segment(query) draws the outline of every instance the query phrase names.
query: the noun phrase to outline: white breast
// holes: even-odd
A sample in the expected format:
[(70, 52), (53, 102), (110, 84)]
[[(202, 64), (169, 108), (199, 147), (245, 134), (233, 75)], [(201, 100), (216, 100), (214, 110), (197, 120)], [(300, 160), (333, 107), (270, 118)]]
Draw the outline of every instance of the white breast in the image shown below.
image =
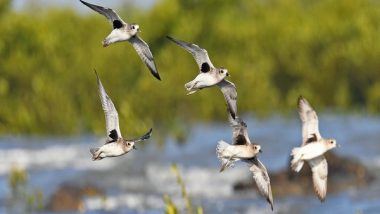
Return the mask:
[(225, 154), (228, 154), (229, 157), (233, 156), (234, 157), (244, 159), (248, 159), (254, 157), (254, 154), (251, 149), (247, 148), (247, 146), (243, 145), (229, 145), (231, 146), (227, 147)]
[(196, 86), (198, 87), (196, 88), (203, 88), (215, 85), (216, 84), (220, 81), (216, 79), (213, 76), (208, 73), (200, 73), (194, 80), (194, 82), (197, 82)]
[(100, 149), (101, 153), (101, 156), (109, 157), (112, 156), (119, 156), (124, 154), (125, 153), (121, 146), (119, 144), (115, 143), (104, 144)]
[(324, 144), (320, 142), (316, 142), (314, 143), (310, 143), (302, 147), (301, 146), (300, 153), (302, 154), (302, 158), (303, 160), (307, 160), (312, 159), (325, 153), (326, 152), (326, 148)]

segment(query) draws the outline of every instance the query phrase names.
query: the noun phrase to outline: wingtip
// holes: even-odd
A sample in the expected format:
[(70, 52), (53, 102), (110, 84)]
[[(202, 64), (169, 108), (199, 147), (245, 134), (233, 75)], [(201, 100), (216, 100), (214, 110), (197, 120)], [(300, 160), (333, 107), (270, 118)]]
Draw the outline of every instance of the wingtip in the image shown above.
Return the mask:
[(154, 71), (151, 72), (154, 77), (160, 81), (161, 81), (161, 78), (158, 72), (152, 72)]
[(324, 203), (325, 201), (325, 197), (323, 197), (318, 194), (317, 195), (321, 203)]
[(303, 96), (301, 94), (298, 98), (297, 103), (299, 103), (303, 100), (304, 100)]
[(81, 3), (87, 6), (88, 6), (89, 3), (85, 2), (86, 1), (79, 0)]
[(303, 104), (303, 103), (307, 105), (308, 105), (308, 102), (301, 94), (298, 98), (297, 102), (297, 106), (300, 108)]
[(269, 203), (271, 207), (271, 211), (273, 212), (274, 210), (273, 201), (269, 198), (267, 198), (267, 202)]
[(96, 69), (95, 68), (93, 69), (97, 79), (98, 83), (100, 82), (100, 79)]
[(153, 130), (151, 127), (150, 130), (145, 134), (143, 138), (145, 139), (145, 140), (150, 138), (152, 136), (152, 132)]

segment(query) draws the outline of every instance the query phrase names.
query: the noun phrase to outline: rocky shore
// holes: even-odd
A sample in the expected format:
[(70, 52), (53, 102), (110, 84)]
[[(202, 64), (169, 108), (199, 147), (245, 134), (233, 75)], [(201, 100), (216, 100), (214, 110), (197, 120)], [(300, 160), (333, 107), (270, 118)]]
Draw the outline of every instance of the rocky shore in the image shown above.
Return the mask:
[[(350, 157), (345, 157), (339, 156), (332, 152), (327, 152), (325, 156), (328, 162), (329, 171), (328, 180), (328, 192), (330, 193), (337, 192), (351, 188), (363, 187), (369, 185), (374, 179), (374, 175), (362, 164), (358, 161)], [(308, 164), (304, 164), (303, 168), (299, 173), (293, 172), (290, 168), (290, 163), (288, 168), (283, 170), (269, 175), (271, 180), (272, 190), (274, 197), (283, 197), (291, 195), (301, 195), (314, 194), (311, 174), (311, 170)], [(239, 181), (233, 187), (235, 191), (239, 191), (256, 188), (252, 179), (248, 179)]]

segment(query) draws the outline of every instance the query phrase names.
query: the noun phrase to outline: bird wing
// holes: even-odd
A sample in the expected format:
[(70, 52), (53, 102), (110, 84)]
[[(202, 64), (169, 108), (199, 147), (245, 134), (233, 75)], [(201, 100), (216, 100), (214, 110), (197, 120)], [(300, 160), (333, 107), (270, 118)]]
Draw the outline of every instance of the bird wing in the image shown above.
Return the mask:
[(328, 166), (327, 161), (323, 155), (322, 155), (307, 161), (309, 164), (312, 170), (312, 174), (314, 189), (319, 199), (323, 202), (326, 196), (327, 190), (327, 186)]
[(237, 116), (234, 120), (230, 114), (228, 116), (232, 130), (232, 137), (233, 145), (244, 145), (251, 144), (248, 134), (247, 130), (247, 126), (245, 122), (241, 119), (238, 117)]
[(300, 96), (298, 100), (298, 110), (302, 123), (302, 131), (303, 141), (302, 145), (306, 145), (307, 143), (319, 140), (321, 137), (319, 130), (319, 126), (318, 117), (316, 113), (310, 105), (307, 100)]
[(266, 199), (271, 206), (272, 212), (273, 210), (273, 198), (271, 189), (270, 180), (269, 176), (265, 167), (258, 159), (259, 158), (255, 157), (251, 159), (252, 167), (251, 165), (250, 170), (253, 174), (253, 178), (257, 186), (259, 191)]
[(107, 143), (113, 142), (122, 137), (120, 130), (119, 125), (118, 113), (112, 101), (108, 95), (107, 94), (100, 80), (96, 71), (95, 72), (96, 76), (99, 90), (99, 94), (103, 110), (104, 110), (106, 123), (106, 130), (108, 137)]
[(214, 68), (214, 67), (210, 59), (206, 50), (202, 48), (201, 49), (198, 45), (189, 43), (184, 41), (173, 38), (174, 37), (167, 36), (168, 39), (172, 41), (186, 50), (191, 53), (199, 67), (200, 71), (201, 72), (205, 73), (209, 71), (211, 69), (209, 68)]
[(150, 138), (152, 134), (152, 127), (147, 133), (140, 137), (133, 139), (129, 139), (126, 141), (131, 141), (136, 143), (139, 142), (146, 140)]
[(147, 43), (140, 38), (138, 35), (134, 36), (130, 39), (128, 41), (132, 44), (136, 51), (139, 56), (149, 69), (151, 72), (151, 74), (159, 80), (160, 80), (160, 77), (154, 61), (153, 55), (152, 54)]
[(93, 10), (106, 17), (112, 24), (114, 29), (119, 28), (125, 25), (127, 25), (126, 24), (113, 9), (100, 6), (88, 3), (84, 1), (80, 0), (83, 4), (87, 6)]
[(227, 109), (233, 119), (235, 119), (237, 114), (237, 93), (235, 85), (231, 82), (227, 80), (224, 79), (217, 84), (222, 92), (226, 101), (227, 107)]

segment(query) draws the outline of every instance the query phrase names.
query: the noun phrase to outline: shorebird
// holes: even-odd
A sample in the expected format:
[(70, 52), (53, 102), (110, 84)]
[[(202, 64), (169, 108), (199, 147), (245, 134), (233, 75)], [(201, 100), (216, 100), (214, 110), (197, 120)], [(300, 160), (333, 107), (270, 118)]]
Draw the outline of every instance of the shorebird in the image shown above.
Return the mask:
[(103, 110), (105, 114), (106, 126), (107, 139), (104, 145), (100, 147), (96, 148), (91, 148), (90, 151), (93, 156), (91, 160), (100, 160), (107, 157), (114, 157), (123, 155), (129, 152), (133, 149), (136, 149), (135, 143), (146, 140), (150, 138), (152, 133), (152, 128), (145, 134), (139, 138), (133, 139), (128, 140), (123, 138), (120, 131), (119, 124), (118, 113), (112, 101), (106, 92), (100, 80), (96, 71), (95, 72), (97, 79), (99, 94)]
[(271, 189), (270, 180), (269, 176), (265, 167), (258, 158), (257, 154), (262, 152), (260, 145), (251, 143), (247, 131), (247, 126), (244, 121), (237, 117), (234, 119), (229, 115), (230, 124), (231, 124), (233, 132), (233, 145), (229, 144), (224, 141), (219, 141), (217, 147), (216, 151), (218, 159), (221, 161), (222, 165), (220, 172), (221, 172), (228, 168), (233, 166), (236, 161), (242, 161), (248, 163), (250, 167), (249, 169), (253, 174), (253, 178), (257, 186), (260, 193), (265, 197), (267, 201), (270, 205), (273, 212), (273, 198)]
[(129, 24), (121, 19), (117, 13), (113, 9), (100, 6), (88, 3), (84, 1), (80, 0), (83, 4), (87, 6), (93, 10), (106, 17), (113, 27), (113, 29), (109, 35), (104, 39), (102, 43), (104, 48), (112, 44), (118, 42), (126, 41), (130, 42), (135, 49), (137, 53), (142, 60), (146, 65), (151, 72), (154, 77), (161, 81), (160, 76), (156, 67), (153, 56), (149, 48), (148, 44), (144, 41), (137, 35), (140, 30), (139, 24)]
[(199, 90), (216, 85), (220, 88), (225, 98), (227, 105), (229, 111), (233, 118), (235, 118), (236, 112), (236, 100), (237, 94), (235, 85), (231, 82), (225, 79), (229, 74), (227, 68), (215, 68), (210, 59), (206, 50), (202, 48), (195, 44), (193, 44), (167, 36), (167, 38), (183, 48), (190, 53), (191, 53), (199, 67), (199, 73), (195, 79), (185, 84), (185, 87), (188, 92), (188, 95), (194, 93)]
[(302, 123), (302, 138), (303, 138), (301, 147), (293, 148), (291, 154), (293, 158), (291, 162), (291, 167), (294, 171), (299, 172), (302, 168), (305, 160), (310, 165), (312, 172), (312, 177), (315, 191), (320, 201), (323, 202), (326, 196), (327, 190), (328, 164), (323, 154), (329, 150), (335, 148), (337, 145), (336, 140), (332, 138), (323, 138), (319, 131), (319, 126), (318, 117), (316, 113), (310, 105), (307, 100), (300, 96), (298, 100), (298, 110)]

